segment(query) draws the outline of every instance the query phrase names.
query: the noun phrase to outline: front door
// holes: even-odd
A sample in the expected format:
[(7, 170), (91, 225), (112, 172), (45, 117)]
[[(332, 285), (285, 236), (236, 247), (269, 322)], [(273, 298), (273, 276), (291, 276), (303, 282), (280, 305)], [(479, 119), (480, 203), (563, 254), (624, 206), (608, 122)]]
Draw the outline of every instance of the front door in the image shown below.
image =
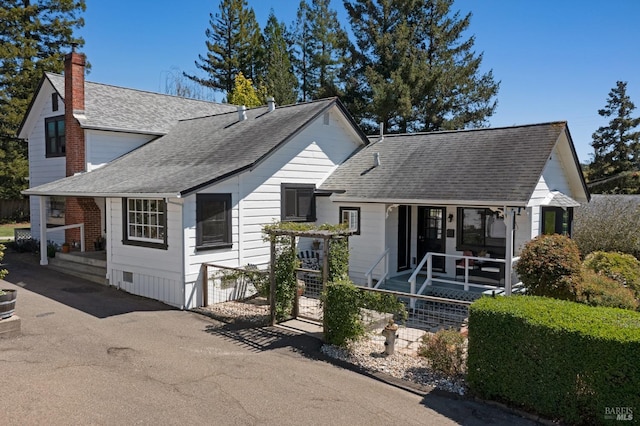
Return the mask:
[[(432, 207), (418, 206), (417, 252), (418, 256), (418, 263), (429, 252), (445, 253), (445, 221), (446, 209), (443, 207)], [(433, 270), (445, 272), (445, 258), (438, 256), (432, 257), (433, 263)]]

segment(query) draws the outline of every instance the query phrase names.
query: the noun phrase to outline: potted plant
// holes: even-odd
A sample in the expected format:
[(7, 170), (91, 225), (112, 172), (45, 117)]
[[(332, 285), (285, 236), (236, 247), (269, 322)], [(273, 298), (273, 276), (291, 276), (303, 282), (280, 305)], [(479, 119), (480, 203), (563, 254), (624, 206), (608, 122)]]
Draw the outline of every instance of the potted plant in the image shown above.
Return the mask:
[(299, 272), (296, 277), (297, 287), (297, 293), (298, 297), (303, 295), (306, 288), (306, 283), (305, 283), (303, 274)]
[(62, 245), (62, 253), (69, 253), (70, 251), (70, 244), (68, 242), (64, 242)]

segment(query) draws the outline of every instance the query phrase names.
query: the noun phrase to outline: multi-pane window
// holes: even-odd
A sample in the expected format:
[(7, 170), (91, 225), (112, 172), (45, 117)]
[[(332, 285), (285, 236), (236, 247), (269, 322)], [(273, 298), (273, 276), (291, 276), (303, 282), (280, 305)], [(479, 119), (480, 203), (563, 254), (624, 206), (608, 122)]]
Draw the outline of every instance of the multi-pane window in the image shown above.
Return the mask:
[(46, 157), (60, 157), (65, 155), (65, 127), (64, 116), (45, 118), (45, 143)]
[(282, 221), (289, 221), (312, 222), (316, 220), (315, 203), (314, 193), (315, 187), (313, 184), (281, 184), (281, 217)]
[(494, 253), (503, 253), (506, 245), (506, 225), (503, 217), (490, 209), (478, 208), (458, 208), (458, 237), (457, 244), (459, 250), (467, 250), (480, 251), (485, 250)]
[(197, 194), (196, 199), (196, 217), (197, 221), (196, 244), (198, 248), (217, 248), (230, 246), (232, 242), (231, 231), (231, 194)]
[(340, 207), (339, 211), (340, 217), (340, 222), (347, 226), (348, 231), (352, 232), (357, 235), (361, 234), (360, 233), (360, 207)]
[(151, 199), (129, 198), (124, 201), (125, 207), (125, 244), (136, 245), (144, 245), (166, 248), (166, 205), (163, 199)]

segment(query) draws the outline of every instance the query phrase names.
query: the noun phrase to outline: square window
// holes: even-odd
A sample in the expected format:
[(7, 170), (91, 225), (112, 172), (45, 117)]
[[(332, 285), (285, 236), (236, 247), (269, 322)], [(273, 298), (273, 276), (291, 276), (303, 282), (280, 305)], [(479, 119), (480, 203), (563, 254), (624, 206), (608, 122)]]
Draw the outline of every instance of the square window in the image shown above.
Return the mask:
[[(166, 226), (166, 205), (163, 199), (123, 199), (123, 217), (125, 222), (123, 244), (166, 249), (167, 245), (166, 234), (165, 230)], [(149, 210), (152, 205), (155, 211)]]
[(360, 207), (340, 207), (339, 211), (340, 213), (340, 223), (346, 225), (348, 230), (356, 235), (360, 235)]
[(281, 221), (288, 221), (311, 222), (316, 221), (316, 212), (314, 191), (316, 186), (312, 184), (282, 184), (281, 186)]

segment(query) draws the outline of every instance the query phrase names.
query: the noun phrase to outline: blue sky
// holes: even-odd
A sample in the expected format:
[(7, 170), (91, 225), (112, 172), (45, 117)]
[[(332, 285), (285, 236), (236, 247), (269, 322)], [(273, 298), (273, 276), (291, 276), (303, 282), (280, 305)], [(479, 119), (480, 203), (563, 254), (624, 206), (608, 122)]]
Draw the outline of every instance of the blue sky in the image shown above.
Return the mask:
[[(567, 120), (580, 162), (589, 162), (591, 158), (591, 135), (598, 127), (609, 123), (596, 112), (605, 106), (608, 94), (618, 80), (628, 81), (628, 94), (638, 108), (634, 116), (640, 116), (640, 59), (639, 55), (640, 27), (637, 22), (640, 12), (640, 0), (456, 0), (453, 8), (463, 14), (472, 13), (469, 35), (476, 36), (475, 51), (484, 53), (483, 71), (492, 69), (496, 80), (501, 81), (496, 114), (488, 120), (491, 126), (505, 126), (562, 120)], [(164, 93), (169, 74), (181, 71), (197, 73), (194, 63), (199, 54), (205, 54), (205, 30), (209, 24), (209, 14), (218, 11), (219, 0), (184, 0), (180, 2), (164, 0), (88, 0), (84, 27), (80, 32), (86, 43), (83, 49), (92, 65), (89, 81)], [(299, 0), (248, 0), (263, 28), (271, 8), (278, 19), (289, 26), (295, 18)], [(347, 29), (349, 25), (341, 0), (332, 0), (332, 4)]]

